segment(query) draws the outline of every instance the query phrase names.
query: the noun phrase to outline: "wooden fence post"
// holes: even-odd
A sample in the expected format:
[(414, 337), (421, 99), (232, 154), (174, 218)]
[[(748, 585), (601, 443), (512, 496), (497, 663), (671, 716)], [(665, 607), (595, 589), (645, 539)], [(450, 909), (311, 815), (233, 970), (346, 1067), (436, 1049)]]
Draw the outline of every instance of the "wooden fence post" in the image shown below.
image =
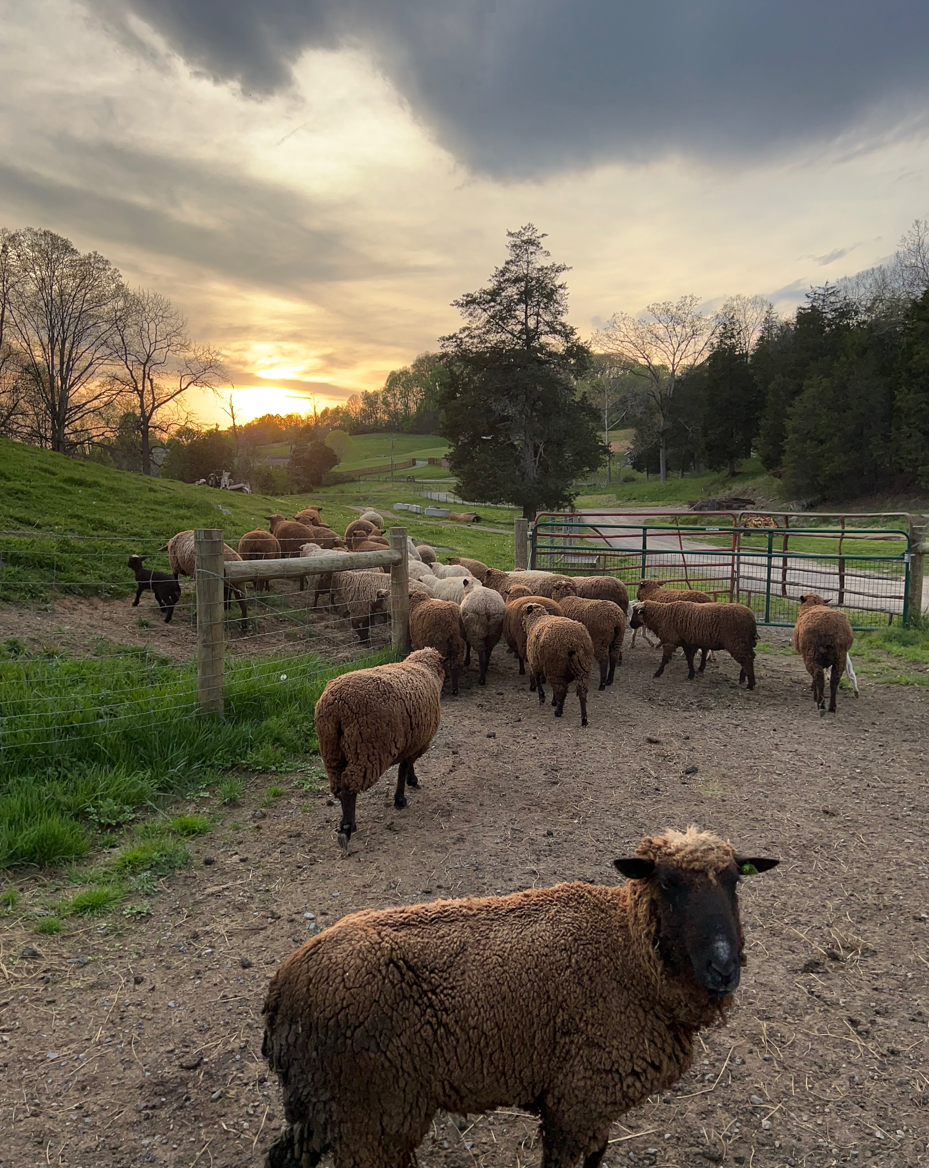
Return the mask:
[(907, 625), (918, 626), (923, 614), (923, 591), (925, 576), (924, 568), (926, 551), (929, 550), (929, 526), (918, 526), (911, 522), (910, 526), (911, 556), (909, 574), (908, 605)]
[(195, 563), (195, 581), (197, 608), (197, 662), (199, 707), (202, 713), (222, 714), (224, 706), (224, 583), (223, 532), (218, 529), (197, 529), (194, 533)]
[(514, 568), (526, 570), (529, 566), (528, 539), (528, 520), (524, 518), (517, 518), (514, 525)]
[(390, 602), (392, 647), (397, 655), (406, 657), (411, 647), (409, 625), (409, 583), (407, 529), (403, 527), (391, 527), (388, 532), (392, 549), (401, 553), (401, 558), (398, 563), (391, 565), (390, 578)]

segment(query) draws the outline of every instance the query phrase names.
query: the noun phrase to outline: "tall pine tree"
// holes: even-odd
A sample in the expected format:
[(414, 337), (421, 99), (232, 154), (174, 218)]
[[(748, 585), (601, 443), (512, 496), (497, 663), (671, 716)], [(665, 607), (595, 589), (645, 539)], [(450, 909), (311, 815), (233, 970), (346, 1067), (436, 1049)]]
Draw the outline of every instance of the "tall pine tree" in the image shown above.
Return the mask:
[(607, 451), (598, 434), (598, 412), (586, 398), (577, 395), (576, 382), (589, 366), (591, 354), (567, 319), (567, 286), (561, 278), (568, 269), (565, 265), (545, 262), (551, 257), (543, 243), (545, 236), (530, 224), (508, 234), (508, 258), (493, 274), (488, 286), (453, 301), (466, 322), (457, 332), (441, 339), (448, 375), (439, 400), (444, 412), (442, 434), (451, 442), (450, 461), (462, 497), (479, 502), (516, 504), (530, 520), (540, 509), (557, 509), (573, 501), (572, 483), (601, 466)]

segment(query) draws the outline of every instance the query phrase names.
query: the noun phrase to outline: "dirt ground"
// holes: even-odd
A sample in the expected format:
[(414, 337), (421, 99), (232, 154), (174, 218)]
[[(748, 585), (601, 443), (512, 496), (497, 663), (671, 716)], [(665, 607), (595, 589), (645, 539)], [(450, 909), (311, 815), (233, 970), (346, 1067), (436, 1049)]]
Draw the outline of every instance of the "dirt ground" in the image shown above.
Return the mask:
[[(194, 604), (189, 582), (185, 581), (183, 594), (170, 623), (165, 623), (150, 593), (143, 594), (139, 607), (132, 607), (131, 599), (61, 597), (41, 606), (0, 605), (0, 641), (16, 637), (33, 653), (48, 650), (82, 656), (110, 650), (114, 646), (143, 648), (177, 663), (196, 659), (197, 641)], [(236, 606), (227, 615), (226, 647), (228, 656), (292, 654), (310, 650), (337, 662), (363, 652), (347, 618), (340, 617), (325, 594), (314, 608), (314, 590), (299, 591), (296, 581), (276, 581), (273, 597), (248, 591), (248, 627), (243, 631)], [(376, 649), (389, 642), (389, 625), (381, 624), (372, 627), (371, 644)]]
[[(476, 893), (501, 893), (573, 879), (613, 882), (612, 859), (658, 828), (695, 823), (729, 837), (748, 853), (780, 855), (781, 867), (742, 885), (748, 963), (728, 1027), (704, 1033), (695, 1066), (673, 1090), (650, 1100), (615, 1126), (605, 1165), (680, 1168), (719, 1163), (759, 1168), (929, 1164), (929, 899), (925, 691), (897, 686), (865, 686), (859, 702), (842, 692), (837, 717), (817, 717), (800, 660), (776, 653), (759, 654), (756, 692), (737, 688), (737, 668), (725, 654), (692, 684), (679, 658), (655, 681), (653, 650), (628, 650), (612, 691), (591, 694), (590, 728), (583, 730), (573, 695), (560, 722), (537, 704), (509, 656), (497, 649), (486, 690), (470, 674), (459, 697), (445, 699), (443, 724), (404, 812), (394, 811), (387, 780), (359, 799), (359, 832), (346, 859), (334, 841), (338, 810), (327, 797), (288, 786), (285, 796), (262, 810), (266, 778), (256, 780), (242, 805), (223, 811), (214, 832), (193, 842), (194, 865), (164, 882), (149, 919), (115, 916), (60, 937), (42, 938), (8, 921), (0, 955), (0, 1164), (5, 1168), (126, 1168), (138, 1165), (231, 1168), (258, 1165), (282, 1125), (279, 1089), (261, 1057), (261, 1006), (269, 978), (285, 955), (315, 932), (354, 910)], [(535, 1120), (511, 1110), (467, 1119), (440, 1114), (419, 1155), (422, 1168), (529, 1168), (540, 1160)]]

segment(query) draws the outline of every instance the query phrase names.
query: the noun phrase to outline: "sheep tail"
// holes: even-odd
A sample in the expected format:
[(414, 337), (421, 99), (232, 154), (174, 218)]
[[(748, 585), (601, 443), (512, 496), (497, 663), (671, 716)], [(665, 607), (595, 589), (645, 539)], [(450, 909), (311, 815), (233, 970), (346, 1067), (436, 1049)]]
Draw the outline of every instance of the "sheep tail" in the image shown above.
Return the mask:
[(568, 673), (572, 680), (576, 680), (584, 676), (584, 671), (577, 658), (577, 651), (573, 649), (569, 649), (567, 654), (568, 658)]
[(164, 552), (168, 550), (168, 543), (159, 548), (157, 552)]
[(304, 1124), (299, 1123), (287, 1127), (281, 1136), (269, 1150), (266, 1161), (266, 1168), (314, 1168), (320, 1163), (323, 1153), (312, 1146), (312, 1134)]
[(852, 684), (856, 698), (860, 696), (857, 678), (853, 666), (850, 654), (846, 653), (846, 672)]

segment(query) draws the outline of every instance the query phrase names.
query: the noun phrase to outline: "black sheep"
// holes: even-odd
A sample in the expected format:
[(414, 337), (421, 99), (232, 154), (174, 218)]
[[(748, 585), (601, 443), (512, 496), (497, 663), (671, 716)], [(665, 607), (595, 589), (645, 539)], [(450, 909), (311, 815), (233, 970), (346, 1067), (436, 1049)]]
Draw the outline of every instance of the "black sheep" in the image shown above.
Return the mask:
[(152, 590), (161, 611), (165, 613), (165, 623), (169, 623), (172, 619), (174, 608), (181, 596), (181, 588), (177, 580), (170, 574), (145, 567), (143, 562), (146, 557), (134, 554), (129, 557), (127, 566), (133, 571), (138, 585), (132, 607), (138, 606), (142, 593), (148, 589)]

